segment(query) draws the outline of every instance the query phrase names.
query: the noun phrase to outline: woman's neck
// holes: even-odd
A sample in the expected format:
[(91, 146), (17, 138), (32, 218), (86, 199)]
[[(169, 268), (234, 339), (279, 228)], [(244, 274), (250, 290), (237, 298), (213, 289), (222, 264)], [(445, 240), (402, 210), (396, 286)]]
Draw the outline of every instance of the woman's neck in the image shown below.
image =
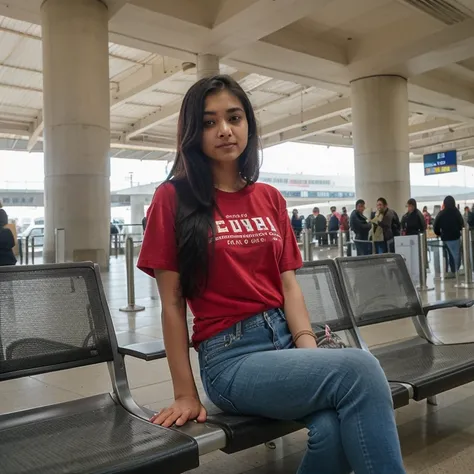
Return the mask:
[(218, 189), (225, 192), (236, 192), (245, 187), (246, 183), (240, 175), (237, 167), (237, 163), (227, 163), (224, 165), (232, 165), (230, 166), (223, 166), (223, 164), (218, 165), (214, 166), (213, 171), (214, 186)]

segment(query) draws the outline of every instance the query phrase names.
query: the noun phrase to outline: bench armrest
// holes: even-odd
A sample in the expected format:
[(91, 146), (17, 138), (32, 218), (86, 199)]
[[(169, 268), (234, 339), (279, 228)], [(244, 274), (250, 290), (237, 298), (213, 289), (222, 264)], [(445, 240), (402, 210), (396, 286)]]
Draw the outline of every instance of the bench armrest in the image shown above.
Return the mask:
[(423, 308), (424, 314), (427, 315), (429, 311), (440, 309), (453, 308), (471, 308), (474, 304), (474, 300), (468, 299), (452, 299), (454, 300), (438, 301), (424, 305)]
[(118, 352), (123, 355), (126, 355), (141, 359), (146, 361), (150, 361), (159, 359), (166, 358), (166, 354), (164, 344), (160, 339), (155, 341), (145, 342), (132, 344), (118, 348)]

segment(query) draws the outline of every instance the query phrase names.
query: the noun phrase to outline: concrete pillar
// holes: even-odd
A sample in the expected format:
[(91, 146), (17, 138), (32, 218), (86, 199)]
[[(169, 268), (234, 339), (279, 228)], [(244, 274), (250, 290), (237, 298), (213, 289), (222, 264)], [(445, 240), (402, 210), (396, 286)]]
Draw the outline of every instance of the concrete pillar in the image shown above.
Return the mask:
[(108, 155), (110, 143), (110, 118), (108, 40), (108, 11), (101, 0), (45, 0), (41, 7), (43, 47), (45, 186), (45, 243), (44, 252), (45, 262), (54, 262), (54, 228), (65, 228), (66, 261), (91, 260), (100, 264), (104, 269), (108, 267), (110, 221), (110, 161)]
[(142, 231), (142, 220), (145, 215), (145, 196), (137, 195), (130, 195), (131, 213), (131, 224), (135, 224), (134, 225), (131, 231), (134, 234), (140, 234)]
[(389, 207), (396, 210), (400, 217), (405, 211), (405, 204), (410, 196), (408, 110), (408, 102), (407, 83), (406, 79), (398, 76), (375, 76), (354, 80), (351, 84), (351, 95), (354, 152), (355, 164), (355, 179), (356, 197), (365, 200), (367, 209), (375, 209), (377, 199), (384, 196), (387, 200)]
[(217, 56), (210, 54), (198, 54), (197, 59), (197, 66), (196, 64), (197, 72), (197, 81), (203, 78), (212, 76), (220, 74), (219, 62), (219, 58)]

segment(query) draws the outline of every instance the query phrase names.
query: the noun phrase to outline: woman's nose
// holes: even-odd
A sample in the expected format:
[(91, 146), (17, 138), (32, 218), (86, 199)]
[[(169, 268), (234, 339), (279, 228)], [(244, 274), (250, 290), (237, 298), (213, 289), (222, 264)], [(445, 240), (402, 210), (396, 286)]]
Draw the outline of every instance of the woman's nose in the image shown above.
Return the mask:
[(220, 124), (218, 131), (218, 136), (221, 138), (228, 137), (232, 135), (232, 131), (230, 126), (225, 122), (224, 122)]

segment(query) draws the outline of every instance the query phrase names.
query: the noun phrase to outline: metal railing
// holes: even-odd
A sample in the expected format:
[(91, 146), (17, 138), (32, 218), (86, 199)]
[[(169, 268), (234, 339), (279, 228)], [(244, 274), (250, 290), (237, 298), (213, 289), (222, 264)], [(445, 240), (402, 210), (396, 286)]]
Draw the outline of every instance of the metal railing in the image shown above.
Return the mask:
[(134, 259), (134, 241), (132, 237), (127, 237), (126, 242), (126, 262), (127, 284), (127, 299), (128, 303), (127, 306), (118, 309), (123, 312), (136, 312), (143, 311), (145, 307), (135, 304), (135, 277), (134, 270), (135, 272)]
[(427, 243), (426, 234), (427, 233), (423, 232), (418, 235), (418, 254), (419, 260), (418, 264), (419, 268), (419, 281), (418, 290), (423, 291), (430, 291), (434, 289), (434, 287), (429, 287), (427, 284), (427, 264), (428, 260), (427, 255)]
[(472, 233), (469, 227), (465, 226), (462, 232), (462, 245), (463, 257), (464, 277), (464, 281), (459, 282), (459, 275), (457, 275), (458, 279), (458, 283), (454, 285), (457, 288), (462, 288), (467, 289), (474, 288), (472, 273), (471, 258), (471, 253), (472, 245), (471, 243)]
[[(340, 231), (317, 232), (313, 233), (310, 229), (304, 229), (302, 233), (303, 241), (303, 261), (313, 261), (314, 256), (313, 253), (316, 244), (319, 249), (338, 249), (338, 256), (345, 256), (347, 248), (347, 255), (351, 254), (349, 247), (352, 243), (347, 237), (348, 231), (338, 230)], [(328, 237), (332, 235), (334, 239), (330, 239), (336, 244), (328, 244), (329, 239), (322, 240), (326, 237)]]

